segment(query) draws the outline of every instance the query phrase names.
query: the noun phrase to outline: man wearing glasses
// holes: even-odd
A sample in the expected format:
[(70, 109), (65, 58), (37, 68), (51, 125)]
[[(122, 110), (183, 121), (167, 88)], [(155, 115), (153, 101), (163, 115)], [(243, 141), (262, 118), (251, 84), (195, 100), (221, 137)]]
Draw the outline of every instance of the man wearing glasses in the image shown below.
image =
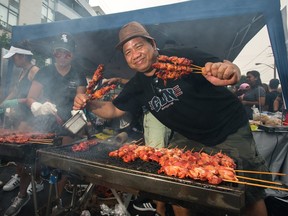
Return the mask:
[[(47, 127), (42, 130), (54, 132), (56, 131), (65, 133), (61, 125), (71, 117), (71, 109), (72, 111), (74, 97), (79, 93), (84, 93), (87, 83), (84, 75), (78, 71), (72, 63), (76, 46), (75, 42), (71, 35), (67, 33), (61, 33), (52, 43), (52, 52), (54, 59), (54, 63), (42, 68), (34, 79), (28, 96), (29, 98), (29, 104), (34, 115), (36, 117), (47, 120)], [(37, 128), (41, 128), (39, 124)]]

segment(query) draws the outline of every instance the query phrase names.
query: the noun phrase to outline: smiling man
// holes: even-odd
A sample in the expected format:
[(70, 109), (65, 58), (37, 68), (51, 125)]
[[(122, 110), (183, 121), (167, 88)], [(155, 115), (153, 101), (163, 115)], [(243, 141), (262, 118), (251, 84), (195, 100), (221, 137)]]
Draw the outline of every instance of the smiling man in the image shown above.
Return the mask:
[[(184, 56), (194, 61), (193, 64), (202, 67), (202, 74), (196, 73), (191, 73), (178, 79), (174, 79), (162, 80), (157, 77), (156, 72), (152, 65), (158, 61), (159, 52), (155, 41), (141, 24), (137, 22), (130, 22), (122, 27), (119, 33), (119, 42), (116, 48), (122, 51), (129, 67), (137, 71), (136, 75), (125, 85), (123, 90), (113, 102), (105, 102), (97, 101), (87, 102), (87, 96), (79, 94), (75, 99), (74, 104), (74, 109), (82, 109), (85, 105), (96, 114), (104, 118), (112, 118), (121, 116), (126, 112), (133, 112), (138, 111), (143, 105), (162, 123), (176, 132), (171, 142), (172, 145), (181, 148), (198, 150), (203, 149), (209, 152), (220, 152), (225, 153), (237, 161), (241, 162), (244, 170), (255, 170), (268, 171), (262, 158), (257, 152), (246, 113), (239, 99), (231, 92), (225, 86), (236, 84), (240, 78), (240, 70), (236, 65), (229, 61), (216, 58), (200, 51), (190, 56)], [(263, 189), (255, 187), (247, 187), (246, 192), (246, 211), (247, 215), (267, 215), (265, 204), (263, 199), (265, 195)], [(189, 210), (179, 206), (173, 206), (175, 215), (190, 215)], [(265, 178), (265, 176), (253, 176), (257, 178)], [(181, 52), (175, 55), (182, 57)]]

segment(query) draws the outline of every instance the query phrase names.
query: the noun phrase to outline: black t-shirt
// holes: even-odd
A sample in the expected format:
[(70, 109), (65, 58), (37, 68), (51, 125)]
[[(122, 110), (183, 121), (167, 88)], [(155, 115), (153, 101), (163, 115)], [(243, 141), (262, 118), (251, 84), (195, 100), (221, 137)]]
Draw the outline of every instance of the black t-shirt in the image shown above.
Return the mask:
[(275, 100), (278, 94), (277, 90), (272, 90), (274, 91), (269, 92), (266, 94), (265, 103), (268, 107), (268, 110), (266, 111), (273, 112), (274, 112), (274, 108), (272, 107), (274, 107), (273, 103), (274, 105), (274, 100)]
[[(29, 122), (30, 119), (33, 118), (33, 115), (30, 109), (31, 108), (28, 108), (26, 104), (19, 103), (14, 109), (15, 109), (14, 118), (15, 116), (15, 126), (18, 127), (20, 122), (23, 121)], [(16, 98), (27, 98), (30, 88), (32, 84), (32, 81), (29, 80), (28, 75), (31, 69), (34, 65), (33, 66), (29, 68), (24, 77), (20, 80), (18, 82), (16, 86)]]
[[(128, 111), (134, 113), (138, 111), (143, 106), (149, 109), (154, 116), (165, 125), (173, 130), (178, 132), (186, 137), (207, 145), (215, 145), (220, 143), (225, 140), (227, 136), (235, 132), (241, 127), (248, 122), (246, 113), (241, 103), (236, 96), (225, 87), (218, 87), (213, 85), (209, 82), (200, 74), (191, 74), (180, 79), (176, 80), (168, 80), (165, 87), (163, 80), (158, 80), (157, 88), (163, 89), (161, 95), (157, 97), (156, 88), (153, 80), (156, 76), (148, 77), (141, 73), (137, 73), (125, 86), (123, 90), (113, 102), (115, 106), (121, 110)], [(207, 54), (203, 54), (197, 50), (197, 55), (192, 58), (194, 64), (202, 66), (209, 61), (218, 62), (220, 60), (213, 57), (209, 58)]]
[(69, 72), (63, 77), (57, 70), (54, 64), (45, 67), (40, 70), (36, 75), (34, 79), (43, 85), (43, 95), (44, 101), (48, 101), (56, 105), (57, 113), (61, 118), (64, 121), (68, 120), (71, 116), (71, 111), (73, 107), (74, 100), (77, 91), (77, 87), (82, 86), (86, 87), (87, 83), (85, 75), (80, 73), (72, 66)]
[[(259, 98), (262, 97), (266, 97), (266, 93), (263, 87), (261, 86), (257, 86), (253, 88), (251, 88), (244, 94), (243, 99), (245, 101), (259, 101)], [(253, 112), (252, 108), (253, 106), (249, 104), (245, 104), (244, 107), (248, 116), (249, 119), (253, 119)], [(260, 105), (259, 104), (255, 107), (258, 108), (261, 112), (263, 108), (258, 106)]]

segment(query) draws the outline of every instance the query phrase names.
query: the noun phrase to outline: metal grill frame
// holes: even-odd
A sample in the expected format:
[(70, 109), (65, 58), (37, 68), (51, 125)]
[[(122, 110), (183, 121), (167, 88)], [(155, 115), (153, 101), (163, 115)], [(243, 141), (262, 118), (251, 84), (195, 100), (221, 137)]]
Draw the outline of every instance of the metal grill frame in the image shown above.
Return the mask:
[[(245, 205), (244, 188), (240, 186), (212, 185), (207, 183), (171, 177), (154, 173), (149, 173), (122, 167), (107, 163), (102, 160), (97, 161), (97, 157), (92, 160), (94, 161), (85, 159), (85, 154), (91, 154), (91, 151), (95, 151), (95, 149), (91, 149), (86, 153), (84, 152), (79, 152), (79, 158), (71, 149), (72, 145), (67, 146), (53, 147), (53, 151), (49, 148), (41, 149), (37, 151), (37, 153), (40, 163), (71, 173), (78, 176), (88, 182), (110, 187), (124, 192), (135, 193), (133, 194), (145, 193), (157, 199), (170, 202), (191, 208), (194, 204), (203, 208), (213, 209), (222, 215), (228, 213), (231, 215), (242, 215)], [(207, 202), (208, 198), (215, 200), (221, 200), (229, 205), (224, 206), (219, 202), (215, 202), (212, 204)], [(72, 157), (67, 154), (60, 153), (66, 149), (66, 150), (70, 149)]]

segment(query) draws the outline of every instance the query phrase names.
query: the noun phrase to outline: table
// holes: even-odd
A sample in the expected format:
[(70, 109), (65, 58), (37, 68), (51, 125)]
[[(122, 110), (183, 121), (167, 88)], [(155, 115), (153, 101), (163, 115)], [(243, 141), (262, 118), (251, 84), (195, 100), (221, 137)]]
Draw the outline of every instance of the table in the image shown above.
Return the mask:
[[(288, 174), (288, 132), (272, 132), (258, 131), (254, 131), (253, 134), (256, 144), (257, 148), (259, 152), (264, 158), (271, 172), (277, 172), (284, 173)], [(272, 176), (273, 181), (280, 181), (285, 184), (288, 185), (288, 176), (277, 176), (273, 175), (273, 178)]]

